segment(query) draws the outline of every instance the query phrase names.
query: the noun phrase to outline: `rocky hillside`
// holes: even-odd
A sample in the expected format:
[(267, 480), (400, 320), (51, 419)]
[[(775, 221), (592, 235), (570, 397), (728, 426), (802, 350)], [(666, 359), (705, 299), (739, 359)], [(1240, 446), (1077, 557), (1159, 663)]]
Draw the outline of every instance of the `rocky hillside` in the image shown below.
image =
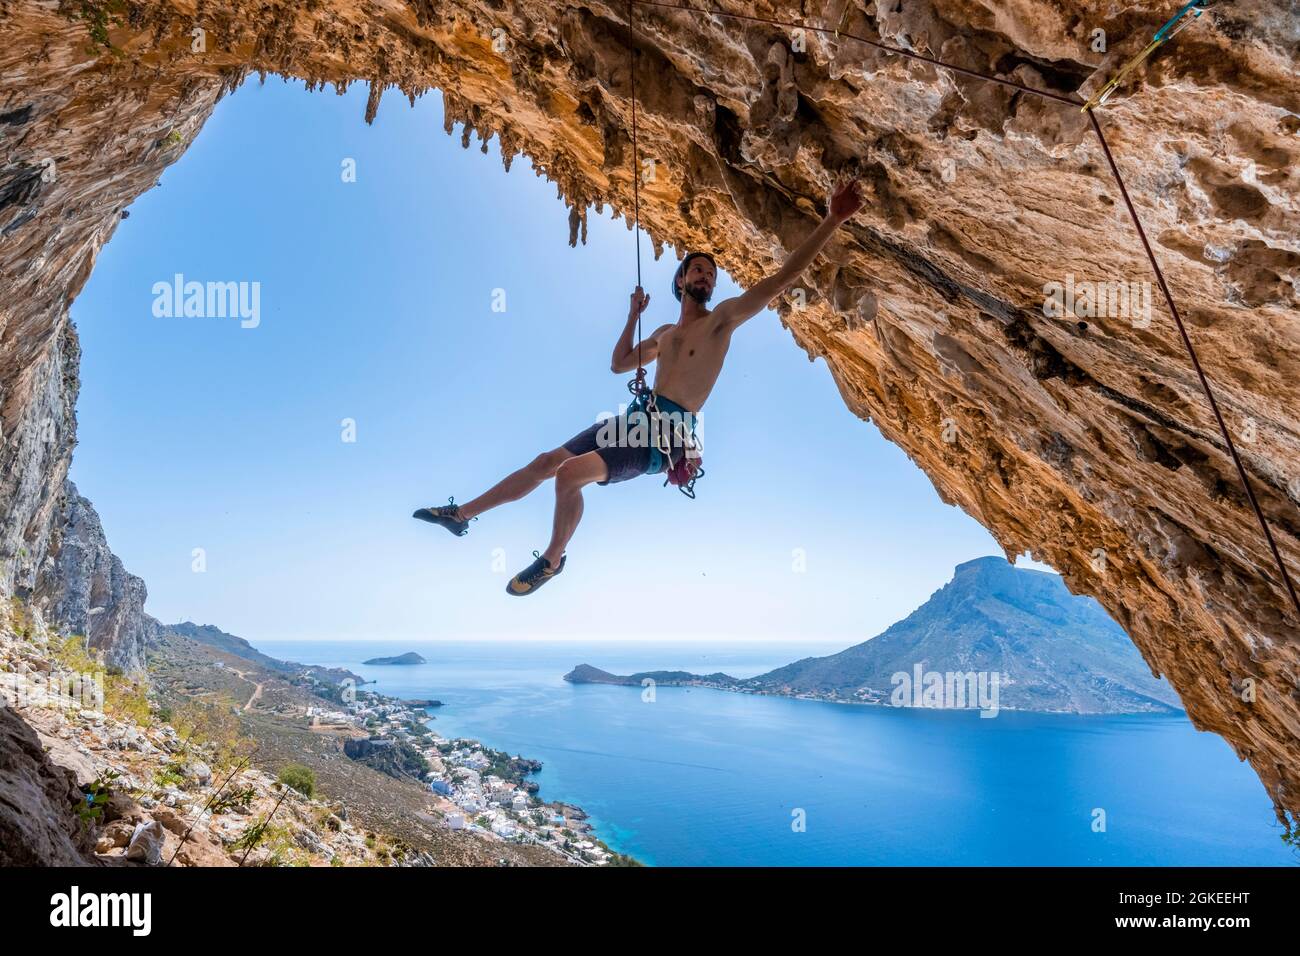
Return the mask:
[(82, 642), (68, 642), (24, 614), (20, 604), (6, 605), (0, 614), (0, 812), (0, 865), (175, 865), (179, 866), (429, 864), (433, 858), (387, 844), (348, 822), (344, 807), (308, 798), (227, 751), (211, 728), (191, 727), (183, 736), (148, 703), (143, 689), (124, 677), (106, 676), (105, 701), (70, 691), (74, 675), (85, 673)]
[(155, 638), (156, 643), (164, 637), (181, 637), (207, 646), (224, 653), (283, 675), (309, 675), (323, 682), (338, 683), (350, 679), (358, 685), (364, 682), (360, 676), (339, 668), (329, 668), (286, 661), (271, 657), (259, 651), (245, 639), (224, 631), (213, 625), (199, 625), (192, 622), (183, 622), (176, 624), (160, 625), (160, 633)]
[[(67, 311), (126, 207), (184, 153), (222, 94), (252, 72), (276, 72), (322, 84), (369, 83), (368, 121), (399, 105), (384, 91), (444, 91), (448, 129), (499, 141), (506, 161), (522, 152), (564, 195), (574, 242), (591, 207), (629, 211), (634, 160), (653, 160), (640, 205), (655, 247), (709, 248), (742, 284), (751, 283), (811, 229), (833, 176), (858, 173), (872, 198), (778, 308), (798, 348), (825, 361), (851, 411), (870, 420), (931, 476), (939, 495), (985, 524), (1010, 556), (1027, 550), (1059, 570), (1070, 590), (1094, 595), (1129, 633), (1152, 668), (1170, 679), (1196, 726), (1222, 734), (1255, 768), (1279, 807), (1300, 812), (1300, 615), (1284, 587), (1181, 340), (1154, 287), (1144, 252), (1090, 122), (1073, 103), (1097, 90), (1179, 5), (1175, 2), (935, 2), (721, 3), (721, 9), (787, 26), (638, 2), (630, 70), (626, 3), (514, 0), (320, 0), (53, 2), (2, 0), (0, 63), (0, 426), (0, 589), (30, 591), (50, 549), (75, 430), (78, 346)], [(1285, 0), (1220, 2), (1139, 70), (1097, 116), (1198, 350), (1277, 546), (1300, 578), (1300, 318), (1295, 291), (1300, 260), (1299, 21)], [(1079, 281), (1136, 288), (1133, 307), (1047, 309), (1047, 292)], [(903, 58), (854, 37), (913, 51), (1006, 83)], [(632, 69), (638, 80), (640, 157), (630, 152)]]

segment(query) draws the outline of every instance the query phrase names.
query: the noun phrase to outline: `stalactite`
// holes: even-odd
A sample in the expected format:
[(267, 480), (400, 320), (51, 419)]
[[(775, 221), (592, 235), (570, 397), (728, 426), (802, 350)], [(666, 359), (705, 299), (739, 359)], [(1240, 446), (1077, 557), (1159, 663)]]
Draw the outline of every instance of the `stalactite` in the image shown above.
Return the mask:
[(568, 224), (569, 234), (568, 243), (570, 247), (576, 246), (579, 231), (581, 224), (581, 218), (577, 204), (570, 207), (568, 218)]
[(499, 134), (500, 149), (504, 170), (509, 173), (517, 149), (515, 135), (509, 126), (503, 126)]
[(443, 121), (443, 130), (450, 136), (459, 117), (458, 99), (450, 92), (444, 92), (443, 99), (444, 114)]

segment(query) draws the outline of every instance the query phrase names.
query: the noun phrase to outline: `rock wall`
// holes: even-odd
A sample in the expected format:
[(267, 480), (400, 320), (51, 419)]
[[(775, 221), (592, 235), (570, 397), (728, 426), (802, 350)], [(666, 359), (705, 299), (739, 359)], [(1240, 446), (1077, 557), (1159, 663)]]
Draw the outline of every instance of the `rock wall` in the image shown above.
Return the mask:
[[(1280, 810), (1300, 811), (1300, 628), (1176, 332), (1153, 287), (1148, 265), (1086, 118), (1071, 106), (877, 50), (846, 37), (640, 4), (634, 14), (640, 160), (654, 160), (641, 215), (656, 247), (709, 248), (742, 284), (756, 280), (813, 226), (833, 176), (855, 172), (869, 184), (871, 206), (844, 228), (778, 310), (800, 348), (825, 360), (849, 407), (906, 450), (944, 498), (983, 522), (1011, 555), (1027, 550), (1060, 570), (1072, 590), (1095, 595), (1127, 630), (1154, 671), (1170, 678), (1197, 727), (1222, 734), (1255, 768)], [(23, 587), (48, 541), (47, 524), (70, 449), (72, 340), (65, 313), (122, 211), (184, 150), (220, 95), (250, 71), (275, 72), (322, 84), (370, 83), (366, 120), (377, 118), (385, 89), (444, 91), (448, 127), (499, 139), (505, 157), (526, 153), (568, 203), (571, 242), (582, 236), (588, 206), (631, 209), (630, 90), (625, 3), (474, 0), (438, 5), (422, 0), (227, 0), (47, 3), (0, 1), (0, 127), (5, 133), (0, 181), (0, 410), (7, 437), (26, 423), (53, 422), (57, 442), (7, 441), (0, 451), (0, 556), (13, 563), (0, 587)], [(1296, 309), (1300, 254), (1298, 17), (1284, 0), (1221, 3), (1152, 59), (1099, 115), (1294, 578), (1300, 576), (1300, 324)], [(1144, 44), (1178, 4), (972, 0), (892, 3), (734, 2), (722, 6), (735, 13), (829, 26), (1066, 96), (1088, 95)], [(1136, 299), (1117, 309), (1045, 315), (1045, 292), (1087, 281), (1136, 284)]]
[(0, 501), (0, 589), (25, 598), (34, 590), (39, 567), (45, 562), (54, 525), (54, 515), (68, 470), (75, 441), (75, 404), (77, 395), (80, 352), (75, 331), (63, 311), (55, 318), (52, 333), (43, 348), (29, 353), (17, 335), (10, 336), (5, 305), (0, 305)]
[(46, 560), (40, 569), (31, 603), (55, 629), (63, 633), (85, 636), (89, 647), (103, 651), (105, 662), (126, 672), (140, 673), (145, 670), (145, 648), (163, 629), (157, 620), (143, 612), (148, 589), (142, 579), (127, 572), (108, 544), (99, 516), (89, 501), (81, 496), (72, 482), (66, 480), (59, 505), (52, 518)]

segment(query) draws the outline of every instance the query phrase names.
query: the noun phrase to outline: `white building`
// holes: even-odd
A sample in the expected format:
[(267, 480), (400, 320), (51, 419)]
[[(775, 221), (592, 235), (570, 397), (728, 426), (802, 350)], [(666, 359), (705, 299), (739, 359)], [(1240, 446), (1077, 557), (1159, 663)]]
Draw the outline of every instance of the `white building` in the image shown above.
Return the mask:
[(511, 839), (516, 835), (517, 829), (515, 825), (507, 821), (498, 820), (493, 823), (492, 827), (492, 831), (504, 839)]

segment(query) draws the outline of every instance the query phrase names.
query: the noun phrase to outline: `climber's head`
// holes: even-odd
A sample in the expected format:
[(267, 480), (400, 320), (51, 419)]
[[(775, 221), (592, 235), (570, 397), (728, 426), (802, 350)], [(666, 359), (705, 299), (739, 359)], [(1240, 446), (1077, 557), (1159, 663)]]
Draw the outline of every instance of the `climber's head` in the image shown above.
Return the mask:
[(676, 272), (673, 281), (673, 292), (678, 301), (682, 301), (684, 292), (701, 305), (707, 303), (712, 295), (716, 281), (717, 269), (712, 256), (705, 252), (693, 252), (686, 255)]

